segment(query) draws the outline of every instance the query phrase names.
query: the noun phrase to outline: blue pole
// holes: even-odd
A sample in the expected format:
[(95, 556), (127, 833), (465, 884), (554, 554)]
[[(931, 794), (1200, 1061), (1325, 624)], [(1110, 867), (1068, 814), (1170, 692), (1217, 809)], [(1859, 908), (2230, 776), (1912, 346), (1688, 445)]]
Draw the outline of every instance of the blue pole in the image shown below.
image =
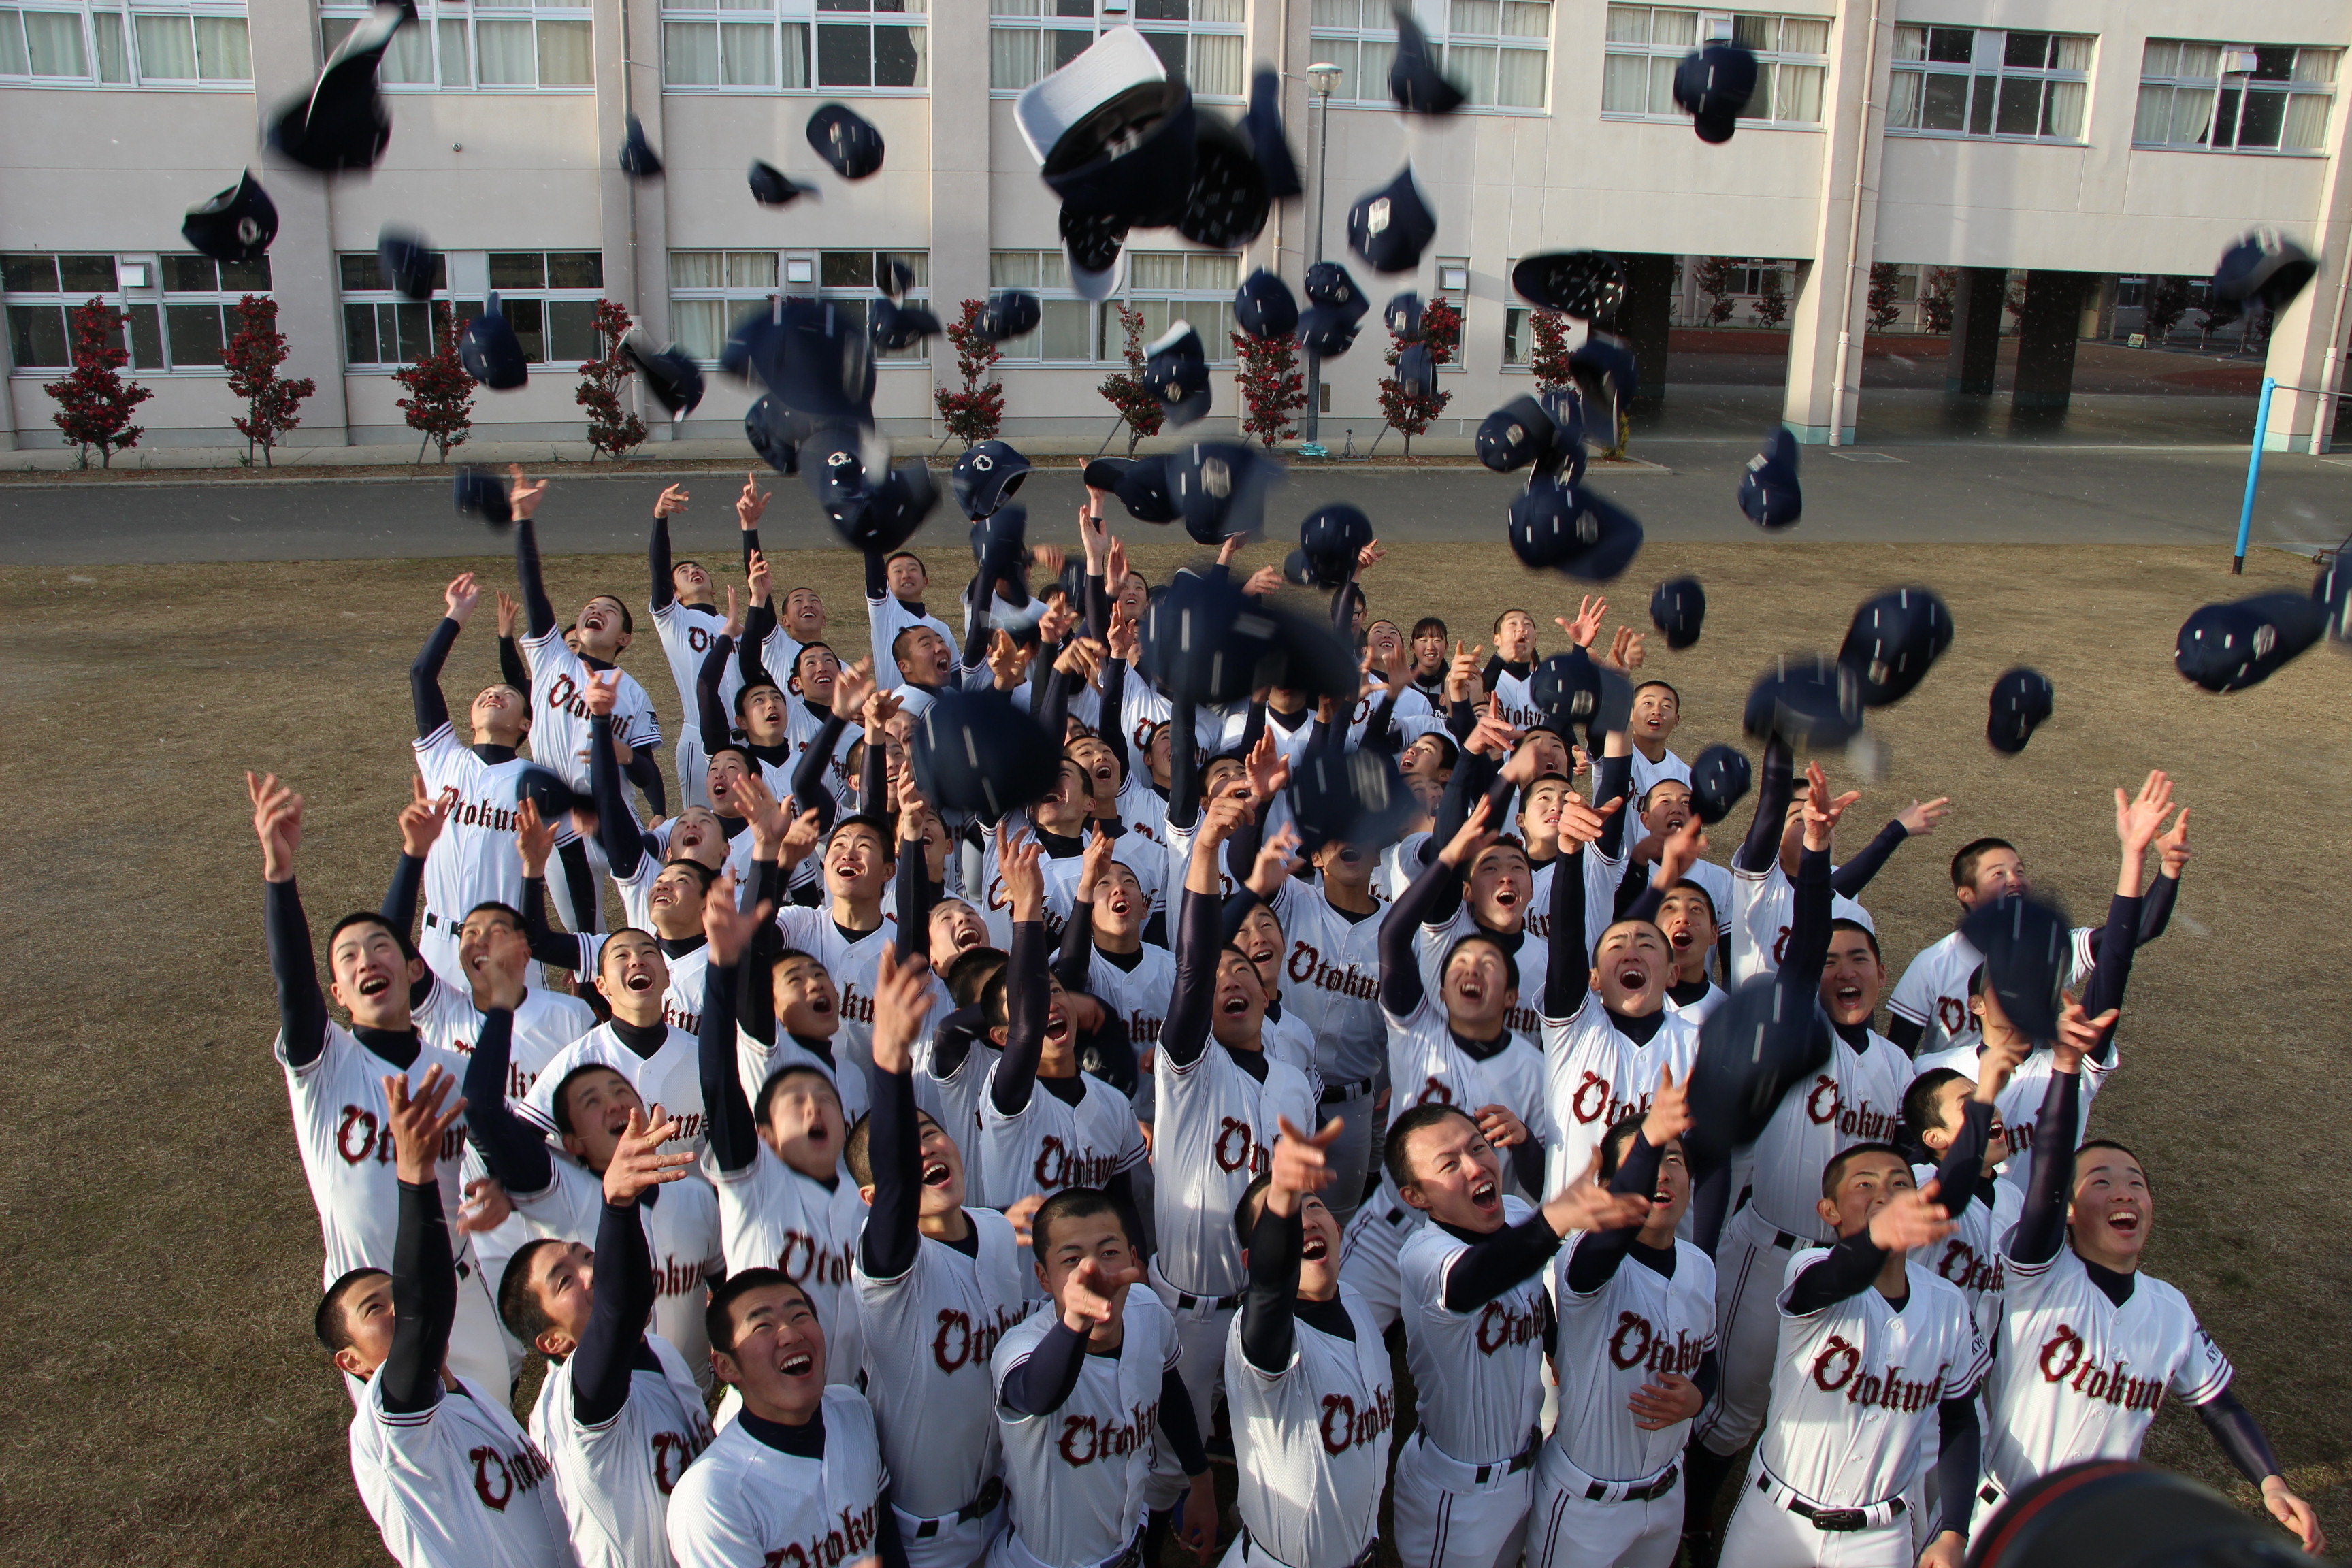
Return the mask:
[(2237, 534), (2232, 574), (2242, 575), (2246, 554), (2265, 440), (2269, 410), (2277, 382), (2274, 377), (2265, 376), (2263, 383), (2242, 510)]

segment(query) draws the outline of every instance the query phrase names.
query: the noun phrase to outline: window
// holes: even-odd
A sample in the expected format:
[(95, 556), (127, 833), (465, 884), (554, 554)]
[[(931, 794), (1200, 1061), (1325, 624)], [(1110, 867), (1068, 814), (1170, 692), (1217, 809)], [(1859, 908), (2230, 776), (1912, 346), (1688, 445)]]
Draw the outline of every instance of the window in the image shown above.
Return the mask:
[[(816, 297), (832, 301), (862, 323), (866, 307), (879, 292), (879, 282), (893, 262), (904, 263), (912, 272), (914, 279), (901, 297), (901, 303), (928, 305), (929, 263), (928, 251), (850, 251), (828, 250), (818, 253)], [(901, 351), (877, 351), (876, 358), (884, 363), (927, 362), (929, 351), (927, 340)]]
[(1431, 299), (1444, 300), (1460, 315), (1463, 326), (1447, 358), (1438, 363), (1446, 367), (1458, 368), (1463, 365), (1463, 342), (1466, 335), (1470, 268), (1467, 257), (1439, 257), (1436, 261), (1435, 288)]
[(662, 40), (665, 85), (673, 89), (804, 89), (810, 87), (810, 23), (747, 14), (740, 0), (723, 12), (710, 11), (704, 16), (691, 16), (706, 7), (689, 2), (664, 7)]
[(671, 297), (670, 327), (673, 338), (690, 357), (709, 364), (717, 363), (735, 321), (753, 306), (766, 303), (779, 293), (778, 255), (773, 251), (672, 251), (669, 256)]
[[(1147, 343), (1164, 334), (1174, 321), (1185, 320), (1198, 331), (1211, 363), (1233, 362), (1234, 297), (1240, 284), (1239, 256), (1230, 253), (1130, 251), (1129, 257), (1127, 303), (1144, 317), (1143, 336)], [(1124, 340), (1115, 309), (1101, 311), (1097, 357), (1124, 360)]]
[[(587, 0), (544, 0), (535, 8), (525, 0), (417, 0), (417, 20), (396, 32), (378, 70), (381, 85), (395, 90), (581, 90), (593, 87), (592, 22)], [(322, 0), (321, 41), (328, 52), (338, 47), (368, 10), (359, 0)]]
[(888, 90), (923, 89), (928, 86), (927, 0), (665, 0), (662, 11), (664, 79), (668, 89), (762, 91), (856, 89)]
[(1686, 121), (1688, 116), (1673, 102), (1672, 81), (1680, 59), (1709, 40), (1729, 37), (1755, 51), (1759, 65), (1758, 86), (1740, 123), (1821, 124), (1830, 20), (1817, 16), (1781, 16), (1612, 5), (1608, 9), (1602, 110), (1605, 117)]
[(447, 298), (446, 257), (443, 258), (434, 278), (435, 291), (445, 296), (427, 304), (409, 300), (386, 288), (375, 253), (346, 253), (339, 256), (341, 290), (342, 295), (346, 365), (355, 368), (409, 364), (435, 347), (438, 332), (450, 324), (452, 307)]
[[(991, 289), (1022, 289), (1039, 296), (1042, 321), (1036, 331), (1000, 344), (1000, 352), (1009, 360), (1091, 363), (1097, 354), (1096, 305), (1076, 296), (1069, 286), (1066, 256), (1059, 250), (994, 250), (991, 251)], [(1124, 339), (1114, 311), (1108, 311), (1108, 357), (1122, 357)]]
[(2094, 38), (2086, 36), (1948, 26), (1897, 26), (1887, 124), (1892, 132), (2080, 142)]
[(2133, 135), (2135, 146), (2263, 153), (2316, 153), (2322, 149), (2341, 49), (2281, 46), (2224, 45), (2151, 38), (2146, 46)]
[(121, 266), (114, 255), (64, 255), (34, 253), (0, 256), (0, 286), (4, 284), (14, 365), (19, 369), (64, 367), (70, 363), (69, 310), (96, 296), (127, 316), (131, 369), (145, 372), (217, 369), (235, 328), (233, 308), (243, 294), (269, 292), (272, 281), (267, 256), (248, 263), (221, 263), (196, 254), (133, 258)]
[(253, 75), (247, 19), (242, 0), (226, 4), (142, 0), (137, 14), (127, 16), (121, 3), (86, 5), (79, 0), (43, 0), (38, 8), (0, 7), (0, 79), (15, 84), (90, 84), (191, 90), (221, 89), (250, 91)]
[[(499, 293), (501, 307), (530, 364), (575, 364), (601, 355), (604, 350), (593, 324), (595, 306), (602, 297), (602, 257), (599, 251), (473, 254), (476, 278), (487, 275), (489, 289)], [(346, 363), (351, 369), (390, 369), (412, 363), (441, 324), (468, 321), (485, 307), (479, 296), (460, 300), (436, 299), (429, 306), (406, 300), (383, 284), (373, 252), (340, 256)], [(448, 293), (447, 256), (436, 291)]]
[(1106, 6), (1098, 24), (1097, 0), (992, 0), (990, 84), (996, 92), (1016, 92), (1066, 64), (1093, 44), (1099, 29), (1132, 23), (1160, 57), (1171, 76), (1183, 79), (1202, 98), (1238, 100), (1246, 94), (1247, 78), (1243, 0), (1135, 0)]
[[(1423, 20), (1442, 49), (1443, 68), (1465, 92), (1469, 106), (1493, 109), (1541, 110), (1548, 105), (1552, 0), (1449, 0), (1442, 27), (1424, 14)], [(1312, 58), (1339, 66), (1341, 73), (1333, 91), (1334, 100), (1383, 105), (1390, 100), (1387, 80), (1396, 45), (1392, 0), (1312, 0)]]

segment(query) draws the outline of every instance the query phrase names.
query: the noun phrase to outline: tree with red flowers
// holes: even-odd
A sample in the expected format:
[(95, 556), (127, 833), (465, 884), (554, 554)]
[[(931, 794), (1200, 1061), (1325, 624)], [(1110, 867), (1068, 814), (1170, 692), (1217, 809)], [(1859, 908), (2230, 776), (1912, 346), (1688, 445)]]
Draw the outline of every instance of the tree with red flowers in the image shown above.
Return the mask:
[(1766, 330), (1777, 330), (1787, 318), (1790, 307), (1780, 270), (1777, 265), (1768, 264), (1759, 268), (1759, 289), (1754, 307), (1757, 319)]
[(421, 464), (427, 444), (437, 444), (439, 460), (445, 463), (450, 447), (464, 444), (470, 429), (470, 411), (477, 384), (465, 369), (457, 351), (458, 328), (453, 317), (442, 315), (436, 307), (433, 346), (421, 350), (417, 362), (394, 373), (394, 379), (413, 395), (397, 402), (408, 426), (424, 433), (416, 461)]
[[(1451, 403), (1453, 394), (1444, 391), (1410, 392), (1392, 375), (1380, 384), (1380, 403), (1386, 423), (1403, 436), (1405, 455), (1409, 456), (1411, 438), (1426, 431), (1431, 422)], [(1443, 364), (1450, 360), (1459, 338), (1463, 320), (1457, 309), (1443, 299), (1430, 300), (1422, 312), (1421, 338), (1434, 363)], [(1407, 341), (1391, 331), (1391, 342), (1385, 354), (1385, 363), (1392, 368), (1398, 364)]]
[(1900, 314), (1900, 268), (1896, 264), (1879, 262), (1871, 265), (1866, 300), (1868, 313), (1868, 329), (1873, 331), (1884, 331), (1894, 324)]
[(1293, 416), (1307, 403), (1295, 338), (1266, 340), (1239, 331), (1229, 334), (1239, 363), (1237, 381), (1245, 413), (1241, 427), (1269, 448), (1296, 431)]
[(1127, 426), (1129, 458), (1132, 458), (1139, 439), (1157, 434), (1164, 424), (1166, 408), (1143, 382), (1148, 361), (1143, 337), (1145, 321), (1142, 313), (1123, 303), (1116, 303), (1124, 336), (1124, 353), (1127, 368), (1106, 377), (1098, 385), (1098, 393), (1114, 405)]
[(575, 403), (589, 410), (588, 435), (592, 464), (599, 452), (617, 459), (646, 439), (646, 430), (642, 418), (622, 407), (621, 394), (625, 383), (635, 372), (635, 363), (621, 351), (620, 342), (631, 327), (631, 314), (619, 303), (608, 300), (597, 301), (593, 321), (605, 353), (583, 363), (581, 382), (575, 393)]
[(229, 392), (247, 402), (247, 416), (232, 419), (232, 426), (248, 441), (244, 462), (248, 468), (257, 447), (267, 467), (273, 467), (272, 454), (279, 437), (299, 425), (299, 405), (317, 392), (315, 379), (280, 377), (277, 368), (290, 355), (285, 336), (277, 327), (278, 308), (274, 299), (247, 293), (235, 306), (236, 327), (225, 358)]
[(152, 390), (123, 380), (117, 372), (130, 361), (123, 341), (123, 314), (94, 297), (68, 312), (73, 339), (70, 374), (64, 381), (44, 384), (42, 390), (59, 405), (52, 421), (79, 449), (79, 466), (86, 468), (89, 448), (98, 447), (103, 467), (110, 468), (111, 451), (134, 447), (144, 430), (130, 423), (131, 409), (153, 395)]
[(949, 433), (963, 440), (967, 449), (997, 436), (1003, 423), (1004, 398), (1003, 385), (994, 379), (993, 369), (1003, 355), (995, 343), (982, 333), (978, 322), (986, 302), (976, 298), (962, 300), (959, 320), (945, 329), (956, 353), (961, 389), (935, 388), (935, 401)]
[(1567, 319), (1561, 312), (1538, 306), (1530, 310), (1529, 322), (1532, 342), (1528, 365), (1541, 392), (1567, 386), (1572, 380), (1571, 353), (1567, 341)]

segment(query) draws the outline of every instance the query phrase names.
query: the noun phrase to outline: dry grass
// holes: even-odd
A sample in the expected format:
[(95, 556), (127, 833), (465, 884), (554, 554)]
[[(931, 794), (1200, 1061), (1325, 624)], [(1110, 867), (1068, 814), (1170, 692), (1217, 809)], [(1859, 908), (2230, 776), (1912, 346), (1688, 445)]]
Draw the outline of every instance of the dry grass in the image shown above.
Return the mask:
[[(0, 1559), (17, 1563), (376, 1563), (383, 1559), (347, 1471), (348, 1405), (309, 1335), (320, 1245), (268, 1043), (274, 1027), (241, 768), (279, 770), (310, 799), (302, 880), (314, 918), (376, 903), (397, 845), (391, 826), (409, 764), (405, 670), (456, 563), (0, 571), (8, 788), (26, 822), (0, 858), (14, 1168), (0, 1204), (0, 1245), (19, 1262), (0, 1313), (0, 1374), (12, 1415), (0, 1472)], [(2243, 1373), (2240, 1387), (2334, 1533), (2352, 1539), (2352, 1377), (2325, 1347), (2352, 1342), (2352, 1272), (2342, 1247), (2347, 1158), (2318, 1089), (2345, 1074), (2339, 891), (2352, 868), (2342, 833), (2352, 767), (2335, 655), (2316, 651), (2263, 689), (2222, 700), (2189, 689), (2168, 668), (2174, 629), (2191, 606), (2237, 591), (2210, 551), (1837, 547), (1778, 542), (1651, 547), (1615, 606), (1639, 624), (1650, 583), (1685, 569), (1706, 580), (1713, 613), (1699, 647), (1652, 660), (1685, 694), (1684, 754), (1734, 733), (1746, 684), (1773, 652), (1833, 646), (1861, 595), (1898, 581), (1931, 583), (1951, 602), (1959, 639), (1921, 692), (1876, 727), (1892, 747), (1892, 774), (1865, 795), (1866, 828), (1914, 795), (1950, 794), (1958, 808), (1933, 842), (1900, 851), (1869, 895), (1896, 963), (1949, 925), (1948, 851), (1982, 831), (2019, 840), (2042, 885), (2090, 919), (2103, 910), (2116, 859), (2108, 791), (2161, 764), (2194, 807), (2195, 862), (2170, 933), (2138, 963), (2121, 1042), (2126, 1068), (2099, 1103), (2098, 1126), (2148, 1157), (2161, 1204), (2151, 1266), (2184, 1288)], [(1402, 546), (1370, 581), (1376, 610), (1482, 630), (1503, 604), (1573, 615), (1571, 584), (1528, 576), (1496, 547)], [(2022, 661), (2054, 679), (2059, 714), (2021, 759), (1998, 759), (1982, 742), (1985, 694), (1998, 671)], [(856, 560), (841, 552), (780, 560), (780, 581), (818, 585), (862, 640)], [(551, 562), (558, 605), (643, 582), (639, 559)], [(2230, 1475), (2192, 1419), (2168, 1413), (2150, 1455), (2217, 1482)], [(462, 698), (495, 670), (487, 615), (454, 657), (447, 686)], [(649, 631), (629, 659), (675, 727), (669, 685)], [(2304, 586), (2309, 566), (2263, 554), (2242, 588)], [(1178, 552), (1145, 543), (1140, 563), (1162, 571)]]

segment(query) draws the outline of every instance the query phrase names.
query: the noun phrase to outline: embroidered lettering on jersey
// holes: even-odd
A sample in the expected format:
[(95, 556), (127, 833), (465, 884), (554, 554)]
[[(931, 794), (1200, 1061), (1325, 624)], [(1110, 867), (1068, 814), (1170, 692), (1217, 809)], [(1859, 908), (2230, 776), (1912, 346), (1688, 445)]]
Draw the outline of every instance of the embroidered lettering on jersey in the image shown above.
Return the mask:
[(781, 1243), (776, 1267), (795, 1283), (817, 1283), (835, 1287), (848, 1283), (853, 1252), (852, 1243), (845, 1241), (836, 1250), (822, 1247), (815, 1237), (798, 1230), (787, 1229)]
[(1947, 1037), (1958, 1037), (1971, 1021), (1964, 998), (1946, 996), (1937, 998), (1936, 1005), (1938, 1020)]
[(1687, 1377), (1696, 1373), (1704, 1356), (1704, 1342), (1679, 1331), (1669, 1341), (1645, 1317), (1630, 1310), (1621, 1310), (1619, 1321), (1607, 1344), (1612, 1363), (1623, 1371), (1645, 1365), (1650, 1372)]
[(1077, 1153), (1069, 1150), (1057, 1136), (1049, 1134), (1041, 1140), (1040, 1151), (1033, 1168), (1033, 1179), (1041, 1192), (1049, 1194), (1071, 1186), (1105, 1186), (1116, 1173), (1118, 1159), (1116, 1152)]
[(657, 1296), (678, 1297), (698, 1292), (704, 1285), (705, 1278), (701, 1264), (693, 1260), (664, 1256), (655, 1265), (654, 1277)]
[(1523, 1311), (1508, 1300), (1495, 1300), (1487, 1303), (1482, 1310), (1475, 1341), (1481, 1352), (1490, 1356), (1507, 1347), (1528, 1344), (1540, 1339), (1544, 1329), (1543, 1315), (1538, 1311)]
[(1580, 1123), (1610, 1126), (1628, 1116), (1647, 1111), (1654, 1095), (1643, 1093), (1636, 1101), (1618, 1098), (1613, 1083), (1588, 1068), (1570, 1100), (1570, 1110)]
[(1001, 1306), (975, 1325), (970, 1313), (955, 1308), (941, 1308), (937, 1314), (937, 1328), (932, 1345), (935, 1363), (943, 1373), (951, 1373), (969, 1364), (985, 1371), (1002, 1336), (1026, 1314)]
[(861, 1510), (841, 1509), (836, 1524), (823, 1536), (779, 1548), (763, 1554), (764, 1568), (835, 1568), (843, 1562), (866, 1557), (876, 1536), (876, 1503), (870, 1503)]
[(1865, 1104), (1852, 1110), (1843, 1103), (1841, 1088), (1834, 1078), (1825, 1073), (1817, 1077), (1816, 1082), (1808, 1094), (1804, 1106), (1809, 1118), (1815, 1125), (1835, 1125), (1839, 1132), (1861, 1141), (1890, 1141), (1897, 1129), (1896, 1117)]
[(1367, 974), (1355, 966), (1334, 966), (1323, 961), (1317, 947), (1302, 940), (1296, 941), (1285, 971), (1292, 983), (1361, 1000), (1371, 1000), (1377, 994), (1377, 974)]
[(1395, 1413), (1394, 1388), (1383, 1385), (1379, 1391), (1376, 1402), (1360, 1409), (1351, 1395), (1332, 1393), (1324, 1396), (1319, 1426), (1322, 1443), (1328, 1454), (1337, 1457), (1352, 1447), (1361, 1447), (1376, 1441), (1392, 1428)]
[(505, 1454), (488, 1445), (473, 1447), (468, 1456), (474, 1466), (474, 1487), (482, 1502), (493, 1510), (503, 1511), (516, 1494), (531, 1490), (551, 1473), (546, 1460), (530, 1445)]
[(698, 1035), (701, 1014), (698, 1011), (689, 1011), (666, 996), (664, 1005), (663, 1016), (666, 1024), (689, 1035)]
[(1829, 1394), (1843, 1390), (1848, 1404), (1917, 1413), (1939, 1403), (1943, 1395), (1944, 1375), (1940, 1368), (1933, 1378), (1924, 1382), (1905, 1376), (1901, 1367), (1889, 1368), (1885, 1373), (1860, 1372), (1861, 1352), (1841, 1335), (1831, 1334), (1815, 1358), (1811, 1374), (1817, 1387)]
[[(339, 1154), (350, 1165), (362, 1165), (373, 1158), (379, 1165), (392, 1163), (394, 1153), (394, 1139), (388, 1132), (379, 1133), (380, 1121), (373, 1111), (347, 1103), (341, 1110), (337, 1122), (336, 1143)], [(454, 1162), (463, 1157), (465, 1140), (462, 1124), (444, 1133), (438, 1157), (442, 1162)]]
[(1965, 1290), (1979, 1293), (2001, 1292), (2005, 1285), (2004, 1259), (1998, 1250), (1988, 1257), (1979, 1254), (1966, 1242), (1956, 1237), (1949, 1239), (1936, 1269), (1939, 1275)]
[(2127, 1410), (2152, 1412), (2159, 1408), (2166, 1392), (2163, 1377), (2133, 1377), (2122, 1364), (2110, 1366), (2085, 1353), (2087, 1345), (2080, 1332), (2063, 1321), (2041, 1348), (2036, 1363), (2046, 1383), (2062, 1385), (2089, 1400)]
[(1251, 1123), (1241, 1119), (1229, 1116), (1222, 1118), (1220, 1131), (1214, 1146), (1214, 1158), (1220, 1169), (1230, 1173), (1247, 1168), (1253, 1176), (1266, 1173), (1270, 1168), (1270, 1151), (1256, 1141)]
[(1130, 1043), (1138, 1051), (1157, 1046), (1164, 1020), (1160, 1016), (1147, 1015), (1139, 1009), (1132, 1009), (1126, 1019)]
[(650, 1439), (652, 1457), (651, 1473), (658, 1491), (666, 1497), (670, 1494), (694, 1459), (708, 1445), (709, 1438), (702, 1433), (680, 1433), (671, 1429), (655, 1433)]
[(511, 800), (504, 802), (469, 800), (455, 785), (445, 785), (439, 793), (437, 802), (447, 808), (446, 823), (455, 826), (482, 826), (499, 832), (513, 832), (516, 826), (514, 804)]
[(1090, 1414), (1066, 1415), (1057, 1448), (1065, 1463), (1079, 1468), (1100, 1460), (1123, 1458), (1140, 1450), (1150, 1440), (1157, 1423), (1159, 1401), (1132, 1408), (1129, 1419), (1122, 1423), (1116, 1417), (1104, 1421)]

